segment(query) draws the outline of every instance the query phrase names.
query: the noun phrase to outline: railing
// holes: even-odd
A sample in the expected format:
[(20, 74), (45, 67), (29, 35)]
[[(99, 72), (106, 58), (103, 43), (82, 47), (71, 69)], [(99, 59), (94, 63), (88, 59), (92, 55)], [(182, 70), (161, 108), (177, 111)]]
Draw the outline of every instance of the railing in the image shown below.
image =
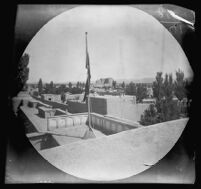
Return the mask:
[(65, 115), (57, 116), (47, 117), (47, 129), (48, 131), (60, 128), (65, 128), (73, 126), (85, 124), (87, 123), (88, 115), (84, 113), (84, 114)]
[(137, 123), (135, 123), (133, 122), (128, 120), (128, 121), (120, 119), (121, 118), (116, 118), (109, 116), (111, 117), (100, 115), (101, 114), (92, 113), (91, 115), (92, 123), (92, 127), (96, 129), (100, 130), (105, 133), (108, 134), (112, 134), (127, 130), (132, 129), (134, 129), (139, 127), (141, 126)]
[[(92, 128), (99, 130), (106, 134), (112, 134), (127, 130), (134, 129), (140, 127), (141, 125), (137, 123), (127, 120), (123, 120), (119, 118), (110, 117), (108, 116), (104, 116), (99, 114), (93, 113), (91, 113), (91, 120)], [(47, 130), (49, 131), (60, 128), (65, 128), (80, 125), (85, 124), (83, 125), (87, 125), (88, 123), (88, 117), (87, 113), (80, 113), (76, 114), (70, 115), (65, 115), (57, 116), (47, 117)]]

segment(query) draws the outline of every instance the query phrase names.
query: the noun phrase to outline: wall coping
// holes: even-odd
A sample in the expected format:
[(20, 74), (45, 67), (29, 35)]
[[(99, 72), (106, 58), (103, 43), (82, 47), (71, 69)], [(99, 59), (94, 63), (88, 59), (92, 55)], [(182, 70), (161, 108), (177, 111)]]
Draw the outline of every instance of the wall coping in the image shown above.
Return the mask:
[(91, 113), (91, 115), (93, 115), (97, 117), (102, 118), (106, 120), (111, 121), (118, 123), (124, 124), (129, 127), (133, 127), (131, 128), (135, 127), (135, 128), (139, 126), (138, 125), (140, 126), (139, 124), (137, 125), (135, 125), (137, 124), (133, 122), (133, 124), (131, 121), (127, 122), (127, 121), (120, 118), (116, 119), (118, 118), (112, 117), (107, 117), (107, 115), (105, 116), (106, 115), (102, 115), (95, 113)]
[(75, 113), (77, 114), (66, 115), (62, 115), (52, 116), (48, 117), (48, 119), (52, 118), (56, 118), (54, 119), (59, 118), (71, 117), (82, 116), (88, 116), (88, 113)]

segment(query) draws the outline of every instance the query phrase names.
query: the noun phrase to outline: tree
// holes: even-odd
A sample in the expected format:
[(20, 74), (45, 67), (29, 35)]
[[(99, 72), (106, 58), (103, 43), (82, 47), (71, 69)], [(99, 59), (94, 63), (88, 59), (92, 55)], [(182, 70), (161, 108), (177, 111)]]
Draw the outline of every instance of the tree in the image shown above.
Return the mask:
[(151, 104), (147, 110), (146, 109), (143, 115), (141, 115), (140, 125), (141, 124), (145, 126), (152, 124), (158, 123), (158, 116), (156, 108), (154, 104)]
[(132, 82), (131, 82), (127, 85), (126, 86), (126, 90), (125, 88), (126, 92), (124, 92), (128, 95), (136, 95), (137, 94), (137, 90), (136, 85)]
[(71, 93), (74, 94), (81, 94), (82, 93), (82, 89), (75, 87), (74, 86), (71, 90)]
[(65, 84), (61, 84), (58, 88), (54, 87), (55, 94), (59, 94), (67, 92), (66, 89), (67, 91), (66, 86)]
[(39, 94), (39, 92), (38, 91), (34, 91), (33, 94), (33, 96), (38, 96)]
[(161, 99), (163, 96), (163, 81), (162, 72), (157, 72), (156, 78), (154, 79), (156, 79), (153, 83), (153, 95), (156, 99), (157, 100), (161, 100)]
[(186, 93), (187, 93), (185, 86), (186, 81), (184, 79), (184, 73), (179, 69), (176, 73), (176, 81), (174, 83), (175, 87), (174, 92), (175, 90), (175, 95), (180, 101), (184, 98), (186, 97)]
[(115, 90), (116, 87), (116, 82), (117, 81), (113, 80), (112, 85)]
[(45, 85), (45, 93), (50, 93), (50, 86), (47, 82)]
[(50, 88), (53, 88), (54, 86), (54, 84), (52, 80), (50, 83)]
[(62, 92), (61, 95), (61, 101), (64, 103), (66, 100), (66, 96), (64, 92)]
[(85, 82), (84, 82), (81, 84), (83, 90), (84, 87), (85, 89)]
[(54, 84), (52, 80), (49, 85), (49, 93), (54, 94), (55, 92), (54, 88)]
[(125, 88), (125, 82), (123, 81), (121, 85), (124, 90)]
[(173, 79), (171, 74), (167, 75), (169, 74), (165, 74), (165, 79), (163, 85), (163, 94), (166, 100), (170, 101), (171, 99), (172, 101), (173, 96), (174, 86)]
[(142, 85), (144, 84), (139, 84), (137, 85), (137, 89), (136, 98), (137, 102), (141, 103), (144, 98), (147, 98), (148, 94), (147, 96), (147, 90), (146, 86)]
[(60, 93), (65, 93), (66, 85), (65, 84), (61, 84), (59, 88), (60, 89)]
[(43, 91), (43, 86), (42, 79), (40, 77), (38, 84), (38, 91), (39, 95), (41, 95)]
[(20, 59), (16, 72), (16, 76), (14, 80), (14, 86), (16, 89), (17, 94), (20, 91), (25, 89), (26, 83), (28, 79), (29, 73), (29, 68), (27, 67), (29, 63), (29, 58), (30, 58), (28, 54), (25, 53)]
[(153, 84), (153, 91), (154, 97), (156, 100), (156, 102), (154, 106), (156, 111), (155, 113), (158, 114), (153, 116), (153, 107), (150, 107), (153, 105), (150, 105), (149, 109), (144, 112), (144, 115), (141, 116), (141, 123), (147, 125), (151, 124), (156, 123), (177, 119), (180, 117), (180, 113), (178, 105), (173, 99), (173, 95), (174, 87), (173, 79), (171, 74), (168, 75), (168, 74), (165, 75), (165, 79), (163, 79), (162, 74), (162, 72), (158, 72), (156, 76), (156, 79)]
[(78, 81), (76, 85), (77, 88), (80, 88), (80, 82)]
[(156, 106), (159, 114), (159, 118), (160, 122), (162, 122), (177, 119), (179, 118), (179, 108), (177, 104), (177, 102), (173, 101), (173, 96), (174, 86), (173, 79), (171, 74), (165, 74), (165, 78), (162, 86), (163, 90), (162, 95), (163, 93), (162, 99), (156, 101)]
[(70, 81), (68, 85), (71, 90), (72, 87), (72, 83)]

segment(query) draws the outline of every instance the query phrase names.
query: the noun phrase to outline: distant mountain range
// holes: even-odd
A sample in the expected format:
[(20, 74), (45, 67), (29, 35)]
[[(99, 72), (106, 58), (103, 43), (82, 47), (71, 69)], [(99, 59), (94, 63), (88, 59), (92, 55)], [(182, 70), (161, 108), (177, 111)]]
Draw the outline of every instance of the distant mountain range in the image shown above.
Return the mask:
[[(126, 82), (124, 83), (127, 84), (131, 82), (138, 83), (151, 83), (156, 79), (154, 78), (148, 78), (150, 77), (139, 79), (117, 79), (109, 77), (107, 78), (102, 78), (102, 80), (109, 79), (109, 80), (113, 80), (113, 79), (118, 83)], [(54, 82), (54, 84), (66, 84), (66, 86), (69, 82)], [(28, 84), (37, 84), (37, 82), (28, 82)], [(99, 80), (94, 80), (96, 81), (91, 81), (91, 83), (94, 83), (98, 81)], [(78, 82), (71, 82), (72, 84), (76, 84)], [(84, 82), (85, 84), (85, 81), (81, 81)], [(44, 83), (46, 83), (45, 81)]]
[[(136, 83), (153, 83), (155, 80), (155, 78), (148, 77), (139, 79), (117, 79), (109, 77), (108, 78), (109, 79), (113, 79), (118, 83), (126, 82), (124, 83), (127, 84), (131, 82)], [(64, 84), (68, 85), (70, 83), (68, 82), (54, 82), (54, 84)], [(194, 79), (190, 77), (188, 78), (184, 78), (187, 79), (188, 81), (192, 81)], [(28, 82), (28, 84), (37, 84), (37, 82)], [(95, 83), (97, 80), (93, 81), (91, 81), (91, 83)], [(71, 82), (72, 84), (76, 84), (78, 82)], [(85, 81), (81, 81), (84, 83), (85, 83)], [(106, 79), (107, 79), (107, 78), (103, 78)]]

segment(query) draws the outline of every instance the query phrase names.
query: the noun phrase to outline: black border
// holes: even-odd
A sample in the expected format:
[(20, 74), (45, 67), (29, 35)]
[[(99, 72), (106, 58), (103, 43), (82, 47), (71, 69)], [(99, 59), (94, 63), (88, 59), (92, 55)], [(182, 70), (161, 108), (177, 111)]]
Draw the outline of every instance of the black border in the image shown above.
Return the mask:
[[(20, 57), (27, 45), (29, 41), (24, 41), (17, 47), (18, 51), (16, 56), (13, 55), (14, 51), (13, 49), (14, 43), (14, 33), (16, 14), (18, 4), (75, 4), (130, 4), (172, 4), (184, 7), (195, 11), (196, 15), (195, 29), (196, 27), (194, 43), (198, 40), (198, 35), (200, 32), (199, 28), (200, 16), (196, 13), (199, 12), (199, 2), (185, 1), (181, 2), (173, 1), (145, 1), (141, 0), (131, 1), (126, 0), (122, 2), (106, 1), (85, 1), (46, 1), (47, 0), (41, 1), (36, 0), (34, 1), (18, 1), (11, 2), (8, 6), (8, 10), (9, 10), (6, 14), (6, 16), (8, 23), (6, 23), (8, 31), (6, 31), (6, 37), (7, 35), (6, 42), (6, 51), (8, 54), (6, 57), (8, 63), (7, 65), (9, 71), (13, 62), (17, 61)], [(194, 69), (193, 67), (194, 75), (194, 80), (193, 85), (191, 91), (197, 91), (191, 94), (194, 102), (190, 111), (190, 115), (192, 119), (192, 125), (198, 126), (199, 111), (196, 111), (198, 107), (197, 98), (199, 102), (199, 89), (198, 85), (199, 81), (199, 70), (200, 70), (198, 62), (198, 44), (194, 44), (192, 47), (192, 41), (189, 40), (186, 45), (187, 50), (186, 51), (187, 56), (190, 63), (192, 59)], [(196, 175), (197, 179), (195, 185), (176, 185), (176, 188), (180, 187), (185, 188), (183, 187), (197, 188), (199, 183), (198, 176), (199, 178), (199, 172), (197, 168), (197, 173)], [(193, 136), (190, 138), (195, 137), (196, 145), (198, 141), (198, 128), (193, 127)], [(173, 186), (171, 185), (161, 184), (157, 185), (153, 184), (150, 184), (152, 185), (147, 187), (156, 187), (160, 186), (164, 187), (166, 185), (168, 188)], [(6, 155), (1, 162), (1, 166), (4, 167)], [(200, 167), (199, 158), (196, 164), (196, 167)], [(6, 151), (6, 148), (3, 148), (3, 155)], [(2, 170), (4, 176), (4, 172), (5, 174), (5, 169)], [(10, 114), (8, 110), (8, 119)], [(197, 145), (196, 151), (198, 151), (198, 147)], [(2, 184), (5, 181), (1, 180)], [(10, 121), (9, 124), (13, 124)], [(6, 145), (7, 140), (5, 140)], [(7, 135), (5, 138), (7, 139)], [(9, 85), (9, 80), (8, 83)]]

